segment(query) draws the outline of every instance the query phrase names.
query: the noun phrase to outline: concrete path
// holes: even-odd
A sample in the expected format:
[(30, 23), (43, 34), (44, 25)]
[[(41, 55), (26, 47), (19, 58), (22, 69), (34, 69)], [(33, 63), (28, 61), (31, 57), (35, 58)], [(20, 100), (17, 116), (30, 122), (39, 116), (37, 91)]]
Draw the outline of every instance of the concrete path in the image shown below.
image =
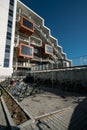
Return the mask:
[(67, 108), (67, 109), (58, 113), (51, 116), (49, 116), (40, 120), (36, 121), (34, 124), (28, 125), (27, 125), (23, 128), (20, 130), (68, 130), (70, 120), (72, 116), (73, 110), (72, 108)]
[(47, 113), (48, 113), (62, 109), (73, 105), (75, 105), (78, 103), (72, 103), (78, 100), (77, 99), (80, 97), (70, 96), (63, 96), (63, 94), (59, 95), (61, 96), (48, 92), (44, 92), (44, 93), (37, 94), (35, 97), (31, 96), (30, 96), (26, 98), (22, 101), (20, 103), (21, 106), (29, 113), (35, 118), (35, 117), (43, 115)]
[[(77, 95), (71, 96), (71, 94), (69, 95), (63, 95), (61, 96), (55, 95), (51, 93), (51, 95), (48, 94), (50, 93), (45, 93), (45, 95), (42, 94), (38, 95), (34, 98), (27, 98), (25, 99), (20, 103), (24, 109), (28, 112), (35, 118), (39, 116), (40, 113), (41, 115), (51, 111), (52, 113), (52, 110), (58, 110), (59, 108), (60, 112), (54, 114), (43, 118), (39, 118), (36, 122), (29, 125), (28, 123), (25, 127), (23, 127), (19, 130), (87, 130), (87, 98), (84, 96)], [(62, 110), (65, 106), (66, 109), (62, 111)], [(40, 109), (43, 112), (43, 113), (40, 112)], [(56, 108), (57, 109), (52, 109), (52, 108)]]
[(33, 124), (28, 125), (28, 123), (24, 128), (23, 126), (21, 130), (87, 130), (87, 98), (82, 101), (80, 101), (76, 107), (72, 107), (72, 106), (67, 108), (67, 109), (56, 114), (54, 114), (50, 116), (46, 117), (42, 119), (39, 119)]

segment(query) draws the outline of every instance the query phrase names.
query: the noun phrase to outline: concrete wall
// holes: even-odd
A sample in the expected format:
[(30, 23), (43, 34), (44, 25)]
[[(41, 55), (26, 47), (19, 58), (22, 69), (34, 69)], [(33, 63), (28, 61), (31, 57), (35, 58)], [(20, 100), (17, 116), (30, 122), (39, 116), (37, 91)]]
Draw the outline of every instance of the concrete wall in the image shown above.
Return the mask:
[(53, 70), (47, 71), (48, 70), (41, 72), (42, 71), (38, 72), (31, 72), (31, 74), (35, 79), (39, 78), (43, 80), (49, 79), (52, 80), (57, 80), (61, 82), (65, 81), (69, 81), (73, 82), (74, 80), (74, 82), (79, 81), (81, 81), (82, 84), (85, 85), (87, 84), (87, 67), (81, 67), (83, 68), (76, 67), (78, 68), (72, 68), (57, 70), (55, 70), (51, 71)]

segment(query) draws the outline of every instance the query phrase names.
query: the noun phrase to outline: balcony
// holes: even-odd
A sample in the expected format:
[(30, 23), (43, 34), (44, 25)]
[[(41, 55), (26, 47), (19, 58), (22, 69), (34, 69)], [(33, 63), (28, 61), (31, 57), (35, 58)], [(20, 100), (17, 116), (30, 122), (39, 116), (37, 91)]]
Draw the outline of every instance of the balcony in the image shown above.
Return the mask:
[(30, 46), (22, 43), (20, 43), (18, 49), (18, 50), (17, 54), (18, 52), (17, 56), (19, 57), (26, 58), (30, 58), (28, 59), (33, 58), (33, 47)]
[(32, 60), (31, 58), (31, 62), (35, 61), (40, 62), (41, 62), (42, 58), (38, 57), (39, 56), (34, 56)]
[(46, 59), (42, 59), (42, 62), (54, 63), (54, 61), (48, 58), (44, 58)]
[(44, 54), (49, 55), (53, 55), (53, 50), (52, 46), (51, 46), (47, 44), (45, 44), (43, 48), (44, 50)]
[(19, 26), (19, 31), (25, 34), (30, 36), (31, 35), (34, 33), (34, 23), (26, 17), (25, 16), (21, 16), (20, 19), (19, 24), (18, 22)]
[(13, 63), (13, 67), (16, 68), (14, 67), (25, 68), (29, 68), (29, 66), (28, 62), (15, 62), (17, 63)]
[(33, 45), (40, 47), (42, 46), (42, 40), (41, 39), (34, 36), (31, 36), (30, 44), (31, 43)]

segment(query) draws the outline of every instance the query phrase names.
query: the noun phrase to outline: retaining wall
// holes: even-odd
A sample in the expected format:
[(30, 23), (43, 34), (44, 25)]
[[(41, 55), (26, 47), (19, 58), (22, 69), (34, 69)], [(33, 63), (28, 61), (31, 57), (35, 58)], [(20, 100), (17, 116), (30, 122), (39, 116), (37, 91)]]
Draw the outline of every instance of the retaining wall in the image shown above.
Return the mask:
[(53, 81), (57, 80), (61, 82), (65, 81), (69, 81), (73, 82), (74, 80), (74, 82), (78, 81), (82, 82), (83, 85), (86, 85), (87, 83), (87, 67), (80, 67), (82, 68), (78, 67), (76, 68), (72, 68), (57, 70), (51, 70), (37, 71), (31, 72), (31, 74), (34, 78), (35, 79), (39, 79), (37, 78), (44, 80), (50, 79), (51, 80), (55, 80)]

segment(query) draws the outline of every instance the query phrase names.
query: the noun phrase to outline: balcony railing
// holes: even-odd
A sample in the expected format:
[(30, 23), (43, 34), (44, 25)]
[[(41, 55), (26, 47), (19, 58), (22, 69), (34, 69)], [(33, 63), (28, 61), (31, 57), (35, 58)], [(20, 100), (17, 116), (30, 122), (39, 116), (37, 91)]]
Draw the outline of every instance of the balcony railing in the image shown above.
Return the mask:
[(14, 63), (13, 65), (14, 69), (16, 67), (29, 68), (29, 66), (27, 62), (26, 63), (16, 62), (18, 63)]
[(31, 36), (31, 38), (30, 42), (33, 46), (34, 45), (41, 47), (42, 45), (42, 40), (41, 39), (34, 36)]
[(63, 64), (61, 63), (57, 63), (59, 64), (48, 64), (44, 65), (46, 64), (40, 65), (38, 65), (31, 68), (31, 71), (40, 71), (47, 70), (58, 69), (62, 69), (63, 68)]
[(41, 59), (41, 58), (37, 56), (34, 56), (32, 60), (31, 58), (31, 61), (36, 60), (34, 61), (39, 61), (40, 63)]

